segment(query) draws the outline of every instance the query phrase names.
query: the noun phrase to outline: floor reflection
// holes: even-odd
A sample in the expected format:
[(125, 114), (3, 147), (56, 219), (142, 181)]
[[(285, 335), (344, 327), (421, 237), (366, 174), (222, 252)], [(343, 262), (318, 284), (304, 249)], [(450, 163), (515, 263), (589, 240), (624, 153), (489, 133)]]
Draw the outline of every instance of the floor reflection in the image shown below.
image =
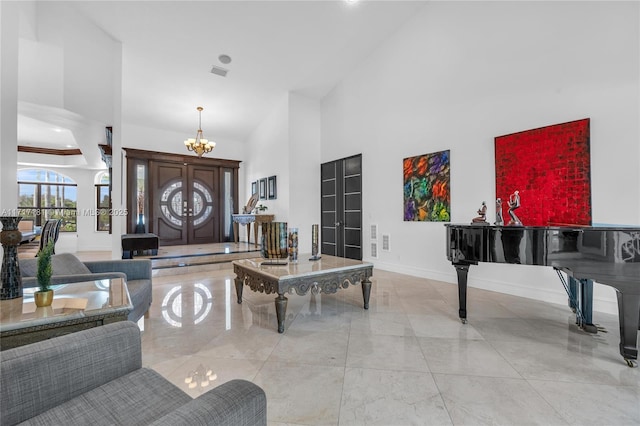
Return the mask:
[(181, 327), (184, 325), (196, 325), (202, 322), (211, 312), (213, 303), (213, 296), (209, 289), (201, 283), (192, 284), (187, 284), (177, 285), (171, 288), (162, 301), (162, 316), (167, 323), (174, 327)]
[(209, 368), (205, 368), (203, 364), (199, 364), (197, 368), (189, 372), (184, 381), (188, 385), (188, 389), (203, 388), (209, 387), (211, 383), (217, 379), (217, 375)]

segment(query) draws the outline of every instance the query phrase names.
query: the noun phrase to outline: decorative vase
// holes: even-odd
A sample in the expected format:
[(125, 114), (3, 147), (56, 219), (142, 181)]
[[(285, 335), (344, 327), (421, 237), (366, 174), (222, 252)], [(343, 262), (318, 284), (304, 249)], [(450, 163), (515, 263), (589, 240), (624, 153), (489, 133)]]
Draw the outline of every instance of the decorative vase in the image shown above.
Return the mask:
[(289, 261), (295, 263), (298, 261), (298, 228), (291, 228), (289, 235)]
[(54, 292), (53, 290), (50, 290), (46, 291), (36, 291), (34, 294), (34, 300), (37, 307), (46, 307), (51, 306), (53, 300)]
[(287, 222), (268, 222), (262, 224), (262, 240), (261, 253), (262, 257), (269, 260), (269, 262), (263, 262), (263, 264), (286, 264), (286, 260), (289, 256), (288, 249), (288, 245)]
[(312, 250), (311, 248), (312, 257), (309, 259), (313, 261), (315, 260), (319, 260), (320, 256), (318, 255), (319, 247), (319, 225), (317, 224), (313, 224), (312, 227)]
[(140, 213), (139, 212), (137, 222), (136, 224), (135, 233), (146, 233), (146, 231), (144, 221), (144, 214)]
[(22, 282), (17, 253), (17, 247), (21, 240), (22, 235), (18, 228), (18, 224), (23, 217), (16, 216), (2, 216), (0, 220), (2, 224), (2, 230), (0, 233), (0, 242), (4, 248), (4, 253), (0, 275), (1, 281), (0, 296), (0, 300), (5, 300), (18, 298), (23, 296)]

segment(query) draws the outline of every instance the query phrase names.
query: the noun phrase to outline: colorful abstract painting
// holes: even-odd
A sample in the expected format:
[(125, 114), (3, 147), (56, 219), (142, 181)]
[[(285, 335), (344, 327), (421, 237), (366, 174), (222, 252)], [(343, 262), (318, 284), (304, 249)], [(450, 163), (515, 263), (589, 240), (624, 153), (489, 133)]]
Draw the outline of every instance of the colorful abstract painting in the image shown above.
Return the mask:
[(450, 150), (413, 157), (403, 159), (404, 183), (404, 221), (427, 221), (450, 222)]
[(504, 219), (508, 224), (508, 199), (515, 190), (519, 191), (522, 206), (514, 211), (524, 226), (536, 226), (591, 225), (590, 136), (590, 119), (583, 119), (497, 137), (495, 141), (496, 196), (503, 201)]

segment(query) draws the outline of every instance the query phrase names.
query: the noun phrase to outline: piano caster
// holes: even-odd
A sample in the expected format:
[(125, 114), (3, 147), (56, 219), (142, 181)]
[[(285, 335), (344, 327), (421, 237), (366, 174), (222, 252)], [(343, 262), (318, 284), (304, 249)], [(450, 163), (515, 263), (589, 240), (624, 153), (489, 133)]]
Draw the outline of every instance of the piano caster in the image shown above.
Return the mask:
[(627, 362), (628, 367), (632, 368), (636, 368), (637, 366), (638, 365), (636, 360), (629, 359), (625, 358), (626, 364)]
[(465, 318), (460, 318), (460, 319), (462, 323), (463, 324), (467, 324), (467, 319)]

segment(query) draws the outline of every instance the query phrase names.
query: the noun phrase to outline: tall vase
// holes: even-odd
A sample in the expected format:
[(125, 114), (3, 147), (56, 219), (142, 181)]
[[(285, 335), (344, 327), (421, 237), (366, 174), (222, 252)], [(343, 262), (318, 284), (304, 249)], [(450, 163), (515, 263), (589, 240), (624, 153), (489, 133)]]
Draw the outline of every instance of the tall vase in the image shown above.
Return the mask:
[(317, 224), (313, 224), (312, 227), (312, 248), (311, 252), (312, 256), (309, 260), (319, 260), (320, 256), (318, 255), (319, 247), (319, 225)]
[(294, 228), (290, 228), (289, 237), (289, 261), (295, 264), (298, 260), (298, 228), (292, 227)]
[(23, 217), (3, 216), (0, 220), (2, 224), (2, 230), (0, 233), (0, 242), (4, 248), (4, 253), (0, 275), (1, 284), (0, 293), (0, 300), (6, 300), (19, 298), (23, 296), (22, 282), (17, 253), (17, 247), (21, 241), (22, 234), (18, 229), (18, 224)]
[(137, 222), (136, 224), (135, 233), (146, 233), (146, 231), (144, 221), (144, 214), (139, 212)]
[(289, 254), (288, 251), (288, 243), (287, 222), (267, 222), (262, 224), (262, 241), (261, 254), (263, 258), (267, 259), (267, 262), (263, 262), (263, 264), (285, 264)]

